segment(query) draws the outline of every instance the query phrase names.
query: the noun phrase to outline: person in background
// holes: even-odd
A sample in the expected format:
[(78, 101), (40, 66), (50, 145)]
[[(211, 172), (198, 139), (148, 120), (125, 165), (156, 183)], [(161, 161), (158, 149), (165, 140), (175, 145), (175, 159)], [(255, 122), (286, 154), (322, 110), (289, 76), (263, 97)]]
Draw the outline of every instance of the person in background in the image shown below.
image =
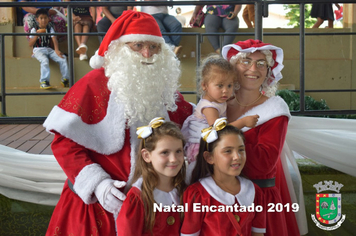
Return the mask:
[[(49, 24), (53, 27), (55, 32), (59, 33), (63, 33), (67, 32), (67, 28), (66, 26), (67, 20), (65, 16), (57, 7), (54, 7), (49, 9), (48, 14), (49, 12)], [(35, 17), (36, 11), (40, 8), (50, 8), (48, 7), (23, 7), (23, 12), (24, 16), (23, 20), (24, 30), (27, 34), (28, 33), (32, 30), (31, 29), (36, 27), (36, 22)], [(18, 0), (21, 2), (57, 2), (61, 0), (59, 0)], [(63, 42), (66, 37), (65, 35), (61, 35), (57, 37), (57, 38), (59, 42)], [(29, 39), (29, 36), (26, 37)]]
[[(204, 22), (206, 33), (218, 33), (221, 27), (226, 33), (234, 33), (238, 31), (239, 25), (239, 20), (237, 16), (241, 9), (241, 5), (207, 5), (206, 10), (206, 14)], [(232, 35), (228, 36), (228, 35), (224, 36), (223, 42), (220, 42), (219, 36), (211, 35), (207, 36), (214, 50), (218, 54), (220, 54), (220, 49), (221, 45), (224, 46), (233, 42), (236, 36)], [(197, 5), (194, 10), (190, 23), (191, 24), (200, 10), (203, 9), (204, 5)]]
[(181, 15), (181, 8), (179, 7), (177, 8), (176, 9), (176, 13), (177, 15), (175, 16), (177, 20), (181, 23), (182, 27), (185, 27), (186, 25), (186, 20), (185, 16)]
[(184, 161), (184, 138), (179, 128), (172, 122), (166, 122), (161, 116), (152, 120), (149, 125), (138, 128), (137, 132), (140, 142), (134, 177), (133, 178), (133, 184), (122, 206), (116, 222), (116, 227), (118, 231), (118, 236), (162, 235), (180, 236), (181, 219), (184, 213), (173, 211), (154, 210), (155, 205), (161, 208), (166, 207), (172, 207), (172, 204), (178, 205), (182, 205), (183, 192), (185, 189), (185, 175), (186, 169)]
[[(77, 7), (73, 8), (73, 23), (74, 33), (89, 33), (91, 30), (93, 26), (95, 21), (93, 19), (92, 15), (96, 16), (96, 11), (95, 7), (91, 7), (87, 6), (89, 7)], [(79, 54), (79, 59), (82, 60), (86, 60), (88, 59), (87, 52), (88, 48), (86, 44), (88, 40), (89, 36), (90, 35), (75, 35), (74, 37), (78, 47), (76, 50), (76, 53)], [(78, 1), (86, 1), (90, 2), (93, 0), (75, 0)], [(65, 1), (69, 1), (71, 0), (67, 0)]]
[[(119, 17), (120, 17), (125, 10), (131, 10), (134, 8), (131, 6), (124, 6), (120, 5), (122, 6), (103, 6), (102, 8), (102, 12), (104, 16), (97, 24), (97, 29), (98, 33), (106, 33), (109, 29), (113, 22)], [(98, 35), (99, 43), (101, 43), (105, 35)], [(116, 2), (115, 1), (119, 2), (132, 1), (130, 0), (107, 0)]]
[[(50, 81), (50, 77), (49, 58), (59, 64), (60, 70), (62, 77), (61, 82), (64, 87), (69, 87), (69, 79), (68, 67), (65, 55), (59, 50), (58, 43), (56, 36), (52, 35), (42, 35), (44, 36), (36, 35), (30, 35), (29, 46), (33, 48), (33, 55), (40, 63), (41, 70), (40, 85), (40, 89), (50, 89), (51, 87), (49, 81)], [(35, 18), (38, 24), (37, 23), (36, 27), (31, 29), (31, 33), (48, 33), (55, 34), (54, 28), (49, 25), (48, 9), (41, 8), (36, 11)], [(54, 49), (50, 48), (50, 42), (53, 41)]]
[(255, 22), (255, 9), (254, 4), (247, 4), (244, 9), (242, 14), (244, 21), (246, 24), (248, 28), (254, 28)]
[[(319, 28), (319, 27), (326, 19), (328, 22), (328, 27), (326, 28), (333, 28), (334, 17), (334, 13), (332, 7), (332, 3), (314, 3), (313, 2), (312, 7), (310, 14), (312, 18), (317, 18), (317, 20), (315, 24), (314, 24), (312, 28)], [(340, 5), (336, 3), (335, 2), (335, 6), (340, 10)]]
[(90, 65), (95, 69), (76, 82), (66, 94), (58, 106), (54, 107), (43, 124), (47, 131), (55, 134), (51, 147), (56, 159), (68, 178), (64, 185), (61, 196), (52, 215), (46, 235), (91, 235), (116, 236), (115, 221), (134, 174), (138, 142), (135, 129), (148, 123), (155, 117), (163, 117), (180, 125), (192, 111), (192, 106), (184, 100), (182, 95), (177, 92), (180, 75), (180, 63), (171, 49), (165, 43), (159, 28), (154, 18), (149, 14), (133, 11), (125, 11), (112, 25), (100, 45), (99, 49), (90, 61)]
[[(176, 17), (173, 16), (168, 13), (168, 7), (166, 6), (142, 6), (140, 11), (150, 14), (154, 17), (158, 24), (160, 28), (162, 34), (167, 33), (178, 33), (182, 32), (182, 24), (178, 21)], [(174, 47), (174, 51), (177, 56), (178, 56), (182, 49), (182, 45), (179, 45), (181, 40), (181, 35), (163, 35), (163, 37), (166, 43), (173, 46)], [(155, 1), (153, 0), (144, 0), (147, 1)]]

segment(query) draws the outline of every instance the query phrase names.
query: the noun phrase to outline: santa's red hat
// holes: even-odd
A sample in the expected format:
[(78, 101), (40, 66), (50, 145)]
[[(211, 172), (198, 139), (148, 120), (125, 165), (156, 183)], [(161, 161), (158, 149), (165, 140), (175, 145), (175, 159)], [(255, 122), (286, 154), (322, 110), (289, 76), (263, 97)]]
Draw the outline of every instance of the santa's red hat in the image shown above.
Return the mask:
[(164, 40), (160, 31), (160, 29), (155, 19), (150, 15), (146, 13), (129, 10), (127, 10), (118, 18), (114, 22), (109, 29), (94, 56), (90, 60), (90, 66), (95, 69), (101, 68), (104, 63), (104, 57), (105, 53), (108, 49), (112, 41), (117, 40), (124, 43), (126, 42), (145, 41), (150, 41), (160, 43), (164, 43)]
[(257, 51), (264, 50), (268, 50), (272, 52), (272, 57), (275, 63), (271, 67), (271, 75), (267, 84), (271, 85), (282, 79), (281, 71), (284, 67), (283, 62), (283, 50), (280, 48), (267, 43), (263, 43), (262, 41), (258, 40), (249, 39), (245, 41), (240, 41), (234, 44), (230, 44), (223, 47), (222, 52), (222, 56), (230, 62), (231, 58), (240, 52), (247, 53), (253, 53)]

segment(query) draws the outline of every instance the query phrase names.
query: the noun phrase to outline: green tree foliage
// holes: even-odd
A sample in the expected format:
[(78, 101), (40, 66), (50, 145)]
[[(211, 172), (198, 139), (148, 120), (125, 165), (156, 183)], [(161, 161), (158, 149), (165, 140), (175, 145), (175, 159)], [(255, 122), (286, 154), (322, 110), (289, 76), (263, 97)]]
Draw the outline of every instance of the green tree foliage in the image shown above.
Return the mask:
[[(288, 11), (287, 12), (285, 17), (289, 19), (288, 25), (292, 26), (295, 28), (299, 28), (300, 26), (300, 8), (299, 4), (284, 4), (284, 10)], [(310, 28), (315, 24), (316, 20), (316, 18), (312, 18), (310, 15), (311, 10), (312, 6), (311, 4), (305, 4), (305, 28)]]

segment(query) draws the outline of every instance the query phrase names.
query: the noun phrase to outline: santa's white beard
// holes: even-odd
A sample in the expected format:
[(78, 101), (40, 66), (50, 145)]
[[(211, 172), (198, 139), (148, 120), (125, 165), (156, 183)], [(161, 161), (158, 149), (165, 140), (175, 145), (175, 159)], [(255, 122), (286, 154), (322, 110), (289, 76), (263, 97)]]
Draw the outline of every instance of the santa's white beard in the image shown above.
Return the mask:
[(108, 86), (109, 90), (116, 94), (116, 101), (124, 105), (125, 109), (125, 117), (127, 120), (127, 125), (130, 126), (135, 123), (148, 124), (154, 118), (158, 116), (165, 116), (165, 110), (173, 111), (176, 110), (175, 100), (176, 96), (175, 94), (179, 86), (178, 81), (180, 74), (179, 62), (174, 56), (173, 52), (164, 45), (159, 53), (150, 58), (145, 58), (139, 53), (133, 51), (126, 45), (111, 45), (105, 56), (105, 62), (104, 66), (106, 76), (109, 77)]

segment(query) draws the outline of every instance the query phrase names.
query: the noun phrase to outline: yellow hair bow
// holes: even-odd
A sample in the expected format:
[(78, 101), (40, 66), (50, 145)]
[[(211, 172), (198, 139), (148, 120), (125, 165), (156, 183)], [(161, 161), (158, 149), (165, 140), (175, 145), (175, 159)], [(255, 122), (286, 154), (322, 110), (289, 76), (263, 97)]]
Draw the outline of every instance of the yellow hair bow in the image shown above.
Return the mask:
[(210, 143), (215, 141), (219, 138), (218, 137), (217, 131), (221, 130), (225, 128), (227, 124), (227, 120), (226, 117), (225, 117), (217, 119), (214, 123), (213, 126), (211, 126), (202, 130), (201, 132), (202, 132), (201, 136), (205, 142)]
[(138, 127), (137, 130), (136, 134), (137, 134), (139, 139), (144, 139), (148, 137), (152, 134), (152, 128), (157, 128), (161, 126), (165, 122), (164, 118), (160, 117), (156, 117), (150, 121), (149, 125), (147, 126)]

